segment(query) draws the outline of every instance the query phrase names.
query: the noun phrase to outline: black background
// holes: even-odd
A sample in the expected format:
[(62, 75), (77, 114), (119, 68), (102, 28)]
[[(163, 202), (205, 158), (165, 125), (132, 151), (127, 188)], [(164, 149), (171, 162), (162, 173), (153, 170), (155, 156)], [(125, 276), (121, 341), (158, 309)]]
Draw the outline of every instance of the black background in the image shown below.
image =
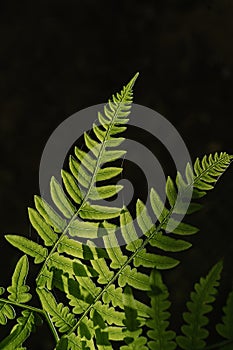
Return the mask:
[[(233, 26), (232, 22), (233, 2), (228, 0), (128, 1), (122, 2), (98, 1), (42, 1), (23, 2), (9, 1), (0, 1), (0, 142), (1, 156), (0, 179), (1, 232), (0, 241), (1, 256), (0, 265), (1, 285), (9, 285), (9, 279), (20, 253), (6, 243), (3, 237), (5, 233), (20, 233), (28, 235), (31, 231), (27, 215), (27, 206), (33, 206), (33, 194), (38, 193), (38, 172), (41, 153), (50, 134), (63, 120), (80, 109), (103, 102), (129, 80), (137, 70), (141, 73), (135, 89), (135, 102), (156, 110), (173, 123), (183, 138), (193, 159), (204, 154), (221, 150), (232, 152), (232, 122), (233, 50), (232, 46)], [(190, 238), (195, 247), (190, 251), (180, 254), (182, 265), (164, 275), (171, 292), (171, 299), (176, 304), (171, 308), (175, 315), (172, 320), (172, 328), (178, 329), (187, 296), (194, 282), (223, 256), (225, 263), (220, 298), (216, 305), (210, 327), (214, 330), (214, 323), (232, 283), (232, 228), (231, 223), (233, 186), (232, 181), (233, 171), (231, 167), (204, 201), (205, 206), (201, 213), (193, 215), (193, 222), (202, 229), (197, 236)], [(45, 327), (28, 342), (29, 349), (52, 349), (52, 341)], [(0, 326), (0, 335), (6, 335), (5, 327)], [(213, 334), (211, 342), (218, 338)]]

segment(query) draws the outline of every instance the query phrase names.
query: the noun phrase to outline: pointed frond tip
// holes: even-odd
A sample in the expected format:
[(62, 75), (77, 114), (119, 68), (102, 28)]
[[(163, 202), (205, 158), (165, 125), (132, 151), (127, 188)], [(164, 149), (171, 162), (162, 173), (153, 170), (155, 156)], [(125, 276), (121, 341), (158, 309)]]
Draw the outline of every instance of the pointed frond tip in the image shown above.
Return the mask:
[(215, 152), (214, 154), (204, 155), (204, 157), (200, 159), (199, 156), (195, 161), (193, 167), (188, 163), (186, 167), (185, 175), (184, 179), (181, 174), (178, 172), (176, 180), (176, 184), (179, 191), (184, 194), (187, 190), (193, 187), (193, 198), (196, 199), (203, 197), (206, 193), (206, 191), (213, 189), (215, 184), (224, 173), (232, 162), (233, 156), (228, 154), (225, 152)]
[(211, 304), (215, 301), (221, 273), (223, 267), (223, 263), (224, 262), (220, 261), (213, 267), (205, 278), (201, 278), (199, 283), (195, 284), (193, 293), (192, 291), (190, 297), (191, 300), (186, 303), (188, 311), (183, 313), (183, 317), (186, 324), (181, 327), (183, 335), (177, 337), (177, 342), (180, 347), (185, 350), (192, 350), (203, 349), (206, 345), (205, 339), (208, 337), (209, 333), (207, 329), (205, 328), (209, 321), (209, 319), (205, 315), (210, 312), (213, 308)]
[(139, 72), (137, 72), (130, 81), (129, 83), (131, 87), (133, 87), (139, 75)]

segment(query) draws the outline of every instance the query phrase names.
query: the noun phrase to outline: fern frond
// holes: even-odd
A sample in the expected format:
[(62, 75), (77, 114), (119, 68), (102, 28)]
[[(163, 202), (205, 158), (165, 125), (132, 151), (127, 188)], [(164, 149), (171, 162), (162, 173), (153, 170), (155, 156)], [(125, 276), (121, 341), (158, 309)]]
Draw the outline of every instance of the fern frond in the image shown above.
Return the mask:
[(183, 178), (179, 172), (177, 175), (176, 180), (176, 184), (180, 193), (184, 194), (193, 186), (193, 198), (198, 198), (203, 197), (206, 193), (206, 191), (213, 189), (214, 185), (218, 180), (221, 175), (223, 174), (230, 164), (232, 160), (232, 156), (225, 152), (217, 153), (208, 155), (205, 155), (201, 160), (197, 158), (194, 164), (194, 170), (188, 162), (185, 173), (185, 178)]
[(10, 294), (8, 297), (9, 300), (12, 301), (19, 303), (25, 303), (31, 300), (31, 294), (27, 292), (29, 291), (30, 287), (25, 284), (26, 278), (28, 274), (29, 264), (28, 265), (28, 260), (26, 255), (25, 255), (20, 258), (20, 259), (17, 264), (14, 272), (12, 278), (12, 285), (7, 288), (7, 290)]
[(26, 310), (22, 311), (22, 316), (20, 316), (17, 320), (17, 325), (14, 326), (10, 334), (4, 339), (0, 342), (0, 349), (7, 350), (17, 349), (21, 349), (23, 344), (33, 331), (35, 330), (36, 326), (40, 325), (42, 321), (40, 317), (36, 314), (30, 311)]
[[(64, 183), (67, 193), (72, 193), (76, 183), (80, 190), (78, 194), (78, 203), (85, 202), (87, 199), (95, 201), (101, 199), (109, 198), (113, 196), (121, 190), (123, 186), (115, 185), (95, 186), (96, 181), (100, 181), (107, 180), (121, 173), (122, 169), (115, 167), (101, 167), (107, 163), (112, 162), (124, 155), (125, 151), (111, 149), (118, 147), (124, 140), (124, 138), (115, 137), (115, 135), (125, 130), (125, 127), (119, 126), (128, 122), (127, 116), (130, 112), (130, 108), (133, 96), (132, 92), (132, 88), (137, 77), (137, 74), (130, 82), (117, 96), (113, 96), (113, 100), (108, 102), (104, 109), (104, 115), (101, 113), (98, 114), (98, 120), (100, 125), (93, 124), (93, 130), (97, 140), (95, 140), (88, 133), (84, 133), (84, 140), (86, 145), (90, 152), (86, 153), (77, 147), (75, 147), (75, 155), (77, 159), (70, 157), (69, 167), (72, 174), (72, 185), (70, 185), (71, 180)], [(93, 209), (91, 216), (85, 212), (82, 216), (82, 210), (80, 210), (80, 216), (85, 219), (94, 220), (108, 219), (109, 217), (102, 218)], [(83, 204), (81, 209), (85, 209)], [(107, 211), (105, 207), (103, 211)]]
[[(28, 208), (30, 221), (43, 243), (39, 244), (21, 236), (7, 235), (6, 239), (14, 246), (35, 259), (35, 263), (44, 263), (36, 280), (38, 295), (45, 315), (58, 342), (56, 350), (112, 350), (111, 341), (120, 341), (126, 343), (120, 350), (175, 349), (174, 332), (167, 331), (169, 314), (167, 310), (169, 306), (167, 290), (158, 271), (154, 270), (150, 278), (147, 269), (169, 269), (174, 267), (180, 262), (167, 254), (167, 252), (179, 252), (187, 249), (192, 245), (182, 239), (175, 238), (175, 235), (189, 235), (197, 232), (197, 228), (178, 220), (176, 215), (194, 212), (200, 208), (199, 203), (191, 203), (187, 211), (187, 200), (189, 192), (194, 188), (194, 198), (201, 198), (228, 166), (232, 157), (224, 153), (211, 155), (195, 162), (194, 171), (188, 163), (184, 178), (179, 172), (175, 181), (168, 177), (165, 189), (166, 207), (155, 189), (150, 190), (150, 204), (158, 224), (151, 218), (145, 205), (138, 199), (136, 208), (138, 225), (144, 236), (140, 238), (131, 216), (127, 209), (101, 205), (98, 200), (111, 198), (122, 190), (122, 186), (104, 182), (117, 176), (122, 172), (122, 168), (113, 166), (112, 162), (122, 157), (126, 153), (120, 147), (125, 138), (119, 136), (126, 128), (133, 99), (133, 88), (137, 74), (118, 94), (114, 95), (98, 116), (98, 122), (94, 123), (92, 131), (84, 133), (85, 150), (75, 147), (73, 156), (69, 157), (69, 171), (61, 170), (62, 185), (53, 176), (50, 183), (51, 205), (39, 196), (35, 196), (35, 209)], [(26, 255), (19, 260), (12, 278), (12, 285), (7, 289), (10, 293), (8, 302), (17, 303), (20, 308), (30, 297), (25, 281), (28, 270), (28, 261)], [(192, 312), (194, 308), (202, 328), (206, 305), (199, 315), (195, 305), (200, 293), (206, 303), (212, 302), (214, 288), (217, 284), (217, 280), (211, 284), (207, 277), (206, 283), (201, 280), (189, 306), (190, 316), (185, 317), (188, 325), (183, 328), (184, 337), (177, 338), (183, 345), (192, 333)], [(0, 322), (4, 323), (15, 316), (13, 307), (0, 301)], [(151, 299), (151, 307), (137, 300), (134, 295), (135, 290), (147, 291)], [(52, 292), (56, 288), (65, 294), (69, 307), (56, 300)], [(205, 335), (197, 326), (195, 335), (202, 346)], [(20, 339), (26, 339), (28, 333), (22, 332), (18, 326), (12, 333), (12, 338), (17, 339), (19, 330), (23, 335)], [(147, 248), (148, 244), (166, 253), (153, 254)], [(148, 342), (142, 331), (146, 326), (150, 328), (147, 334), (150, 339)], [(23, 342), (14, 341), (15, 349), (21, 349)], [(125, 249), (120, 248), (119, 240), (124, 240), (126, 244)], [(106, 249), (99, 249), (96, 245), (100, 240)], [(105, 220), (111, 220), (120, 224), (120, 228)], [(62, 335), (59, 341), (55, 326)], [(20, 325), (26, 322), (20, 320)], [(24, 318), (30, 314), (23, 314)]]
[(204, 328), (208, 323), (208, 318), (204, 315), (208, 313), (212, 310), (211, 302), (212, 304), (215, 300), (215, 296), (217, 292), (217, 288), (219, 285), (219, 280), (223, 265), (221, 261), (211, 269), (206, 278), (201, 278), (199, 283), (196, 283), (194, 289), (196, 290), (191, 293), (191, 301), (187, 302), (187, 307), (189, 311), (184, 313), (183, 316), (184, 320), (187, 324), (182, 326), (181, 330), (184, 335), (177, 337), (177, 343), (182, 349), (191, 350), (203, 349), (206, 343), (205, 340), (208, 335), (208, 331)]
[[(120, 216), (120, 224), (122, 236), (126, 243), (126, 248), (131, 254), (128, 258), (118, 245), (117, 234), (117, 227), (105, 221), (100, 227), (104, 229), (103, 240), (105, 245), (107, 256), (89, 260), (92, 266), (98, 275), (98, 283), (104, 286), (101, 293), (90, 277), (75, 277), (84, 289), (81, 291), (79, 296), (68, 296), (70, 303), (74, 308), (75, 312), (86, 315), (89, 311), (94, 312), (96, 303), (98, 303), (99, 297), (102, 293), (102, 300), (122, 309), (124, 295), (121, 289), (128, 285), (137, 290), (150, 291), (150, 286), (149, 277), (145, 274), (138, 271), (136, 267), (141, 266), (148, 268), (153, 268), (164, 269), (173, 267), (177, 265), (178, 261), (170, 257), (162, 255), (148, 253), (145, 246), (149, 243), (154, 247), (170, 252), (182, 251), (189, 248), (191, 244), (183, 240), (168, 236), (166, 232), (172, 232), (173, 234), (182, 235), (194, 234), (197, 230), (196, 228), (183, 222), (179, 223), (172, 221), (171, 215), (173, 208), (165, 208), (157, 193), (152, 188), (151, 195), (151, 206), (159, 222), (159, 227), (154, 224), (144, 204), (139, 199), (137, 203), (137, 219), (139, 226), (145, 235), (146, 239), (139, 238), (136, 230), (133, 224), (133, 220), (126, 208), (122, 208)], [(169, 177), (166, 187), (166, 192), (169, 204), (174, 206), (175, 198), (174, 189), (177, 191), (174, 184)], [(110, 318), (106, 318), (99, 308), (98, 312), (99, 326), (106, 330), (106, 327), (111, 327)], [(143, 305), (144, 312), (143, 317), (148, 317), (148, 309)], [(99, 337), (106, 337), (101, 330)], [(173, 348), (175, 343), (171, 341), (170, 347)], [(108, 346), (108, 340), (104, 338), (106, 341), (105, 346)], [(96, 249), (95, 247), (90, 245), (91, 249)], [(79, 321), (76, 327), (79, 328)], [(93, 295), (91, 291), (95, 291)]]
[(175, 332), (167, 329), (169, 325), (169, 321), (170, 313), (167, 311), (170, 306), (170, 302), (168, 300), (169, 293), (165, 285), (162, 280), (161, 274), (156, 270), (152, 270), (150, 278), (151, 291), (148, 293), (150, 297), (151, 301), (151, 306), (150, 315), (151, 319), (146, 321), (147, 327), (151, 329), (147, 333), (149, 338), (153, 339), (148, 342), (149, 349), (156, 350), (173, 350), (176, 348), (176, 344), (174, 340), (175, 336)]
[(216, 329), (219, 334), (224, 338), (225, 338), (229, 340), (233, 340), (233, 292), (230, 292), (228, 296), (226, 306), (223, 307), (224, 316), (222, 318), (222, 323), (217, 324)]
[[(211, 183), (214, 184), (228, 167), (232, 159), (232, 157), (225, 152), (221, 152), (219, 155), (217, 152), (213, 155), (211, 154), (208, 156), (204, 156), (200, 162), (198, 157), (194, 164), (194, 175), (195, 173), (194, 182), (194, 188), (203, 191), (205, 191), (213, 188), (213, 185), (210, 185)], [(185, 176), (188, 178), (188, 175)]]
[[(223, 151), (219, 154), (204, 156), (201, 162), (198, 158), (194, 165), (194, 172), (189, 164), (186, 166), (185, 179), (178, 172), (175, 184), (169, 176), (166, 182), (166, 186), (165, 190), (167, 199), (170, 207), (166, 207), (158, 194), (154, 188), (151, 189), (150, 196), (150, 201), (151, 207), (159, 224), (157, 227), (153, 222), (154, 221), (150, 216), (147, 209), (141, 200), (138, 200), (136, 206), (137, 222), (142, 232), (147, 238), (147, 242), (152, 246), (167, 252), (177, 252), (191, 248), (191, 244), (183, 240), (167, 235), (171, 233), (180, 236), (192, 235), (199, 231), (197, 228), (186, 223), (177, 220), (177, 214), (189, 214), (201, 208), (197, 203), (191, 203), (187, 209), (187, 193), (190, 197), (190, 192), (194, 187), (193, 198), (198, 198), (204, 195), (203, 189), (204, 183), (216, 182), (230, 164), (232, 157)], [(154, 265), (157, 269), (170, 268), (177, 265), (178, 261), (169, 259), (162, 256), (161, 260), (153, 258), (155, 263)], [(129, 241), (135, 237), (135, 242), (130, 244), (129, 248), (132, 252), (135, 243), (140, 244), (134, 229), (129, 222), (127, 226), (130, 232)], [(214, 188), (209, 186), (205, 186), (205, 191)], [(142, 254), (140, 250), (139, 255), (148, 254), (144, 251)], [(125, 234), (124, 239), (127, 241)], [(133, 221), (129, 219), (128, 221)]]

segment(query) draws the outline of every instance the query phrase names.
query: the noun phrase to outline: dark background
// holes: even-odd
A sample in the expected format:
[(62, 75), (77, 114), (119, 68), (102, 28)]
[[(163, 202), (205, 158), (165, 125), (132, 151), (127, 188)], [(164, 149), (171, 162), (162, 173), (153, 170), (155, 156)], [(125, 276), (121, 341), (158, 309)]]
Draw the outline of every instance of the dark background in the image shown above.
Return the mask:
[[(140, 75), (135, 92), (135, 102), (156, 110), (173, 123), (183, 138), (193, 159), (206, 153), (224, 150), (232, 153), (232, 120), (233, 54), (232, 40), (233, 34), (233, 2), (226, 0), (131, 1), (119, 2), (99, 1), (43, 0), (27, 2), (9, 1), (0, 1), (0, 145), (1, 153), (0, 186), (1, 234), (0, 239), (1, 259), (0, 265), (1, 285), (9, 285), (9, 279), (20, 253), (6, 243), (3, 236), (6, 232), (27, 234), (31, 231), (27, 215), (27, 206), (33, 206), (33, 195), (38, 192), (38, 174), (40, 158), (46, 142), (52, 131), (66, 118), (80, 109), (103, 102), (116, 91), (138, 70)], [(180, 254), (183, 263), (175, 270), (164, 275), (171, 292), (171, 299), (176, 304), (172, 308), (176, 315), (172, 321), (173, 328), (178, 329), (187, 296), (193, 284), (201, 275), (205, 275), (211, 266), (224, 256), (225, 264), (222, 285), (210, 327), (212, 329), (232, 283), (232, 260), (233, 246), (231, 221), (233, 184), (232, 180), (233, 170), (232, 166), (204, 201), (204, 210), (193, 216), (193, 222), (202, 229), (197, 236), (190, 238), (195, 247), (190, 251)], [(51, 339), (45, 327), (43, 337), (39, 331), (28, 343), (30, 349), (52, 349)], [(5, 327), (0, 326), (0, 335), (6, 335)], [(218, 340), (214, 332), (211, 341)]]

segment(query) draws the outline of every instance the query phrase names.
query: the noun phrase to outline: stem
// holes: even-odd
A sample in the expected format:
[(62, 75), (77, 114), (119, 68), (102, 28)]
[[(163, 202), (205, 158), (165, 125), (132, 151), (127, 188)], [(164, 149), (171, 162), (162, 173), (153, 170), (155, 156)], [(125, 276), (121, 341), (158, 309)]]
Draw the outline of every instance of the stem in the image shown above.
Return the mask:
[(58, 343), (60, 339), (59, 338), (58, 334), (55, 327), (54, 326), (54, 325), (48, 312), (44, 312), (44, 315), (48, 323), (50, 329), (55, 339), (56, 343)]
[(48, 325), (51, 330), (52, 334), (53, 334), (56, 341), (57, 342), (59, 341), (59, 337), (55, 328), (53, 324), (49, 314), (45, 311), (41, 309), (28, 305), (21, 304), (4, 298), (0, 298), (0, 303), (8, 304), (13, 305), (17, 307), (29, 310), (33, 312), (36, 312), (43, 315), (47, 321)]
[(208, 350), (217, 349), (226, 345), (233, 343), (233, 339), (229, 340), (227, 340), (211, 345), (206, 347), (205, 350)]
[(0, 298), (0, 303), (10, 304), (21, 308), (30, 310), (34, 312), (40, 313), (44, 315), (44, 311), (41, 309), (28, 305), (21, 304), (13, 301), (8, 300), (4, 298)]

